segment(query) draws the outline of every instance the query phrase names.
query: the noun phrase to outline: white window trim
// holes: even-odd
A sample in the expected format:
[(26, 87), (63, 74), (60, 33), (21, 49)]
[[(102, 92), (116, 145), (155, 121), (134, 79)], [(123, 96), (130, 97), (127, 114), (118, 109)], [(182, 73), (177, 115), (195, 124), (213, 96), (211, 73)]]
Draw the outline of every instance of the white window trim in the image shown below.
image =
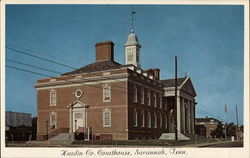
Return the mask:
[(134, 109), (134, 114), (133, 112), (134, 116), (133, 114), (134, 118), (134, 127), (138, 127), (138, 113), (137, 109)]
[(145, 89), (141, 88), (141, 104), (144, 104), (145, 96), (144, 98), (145, 95), (144, 90)]
[(138, 100), (137, 96), (138, 94), (137, 86), (135, 84), (133, 87), (133, 102), (137, 102)]
[[(112, 123), (111, 119), (112, 121), (111, 114), (111, 109), (104, 109), (103, 112), (103, 127), (111, 127), (111, 121)], [(105, 113), (108, 112), (109, 114), (109, 125), (106, 125), (105, 122)]]
[(53, 126), (52, 119), (52, 115), (56, 116), (55, 117), (55, 125), (54, 123), (56, 129), (57, 127), (57, 113), (55, 112), (51, 112), (50, 115), (50, 125), (51, 129)]
[[(105, 85), (103, 88), (103, 102), (110, 102), (111, 100), (111, 86)], [(108, 100), (104, 99), (106, 98), (105, 93), (105, 89), (108, 88), (109, 90), (109, 94), (108, 92), (109, 98)]]
[[(56, 106), (57, 102), (57, 93), (55, 89), (51, 89), (53, 90), (50, 90), (50, 106)], [(51, 104), (53, 103), (52, 100), (52, 96), (53, 92), (55, 95), (55, 104)]]

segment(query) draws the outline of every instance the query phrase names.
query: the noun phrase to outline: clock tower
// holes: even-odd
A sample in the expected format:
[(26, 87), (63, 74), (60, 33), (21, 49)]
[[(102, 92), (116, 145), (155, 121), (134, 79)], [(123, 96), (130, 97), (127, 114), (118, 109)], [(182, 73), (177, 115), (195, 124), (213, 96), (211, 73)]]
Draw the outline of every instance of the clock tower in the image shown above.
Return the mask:
[(138, 41), (138, 39), (134, 32), (134, 30), (131, 30), (131, 32), (128, 36), (127, 42), (125, 44), (125, 62), (126, 66), (128, 64), (133, 64), (135, 66), (140, 68), (140, 50), (141, 46)]

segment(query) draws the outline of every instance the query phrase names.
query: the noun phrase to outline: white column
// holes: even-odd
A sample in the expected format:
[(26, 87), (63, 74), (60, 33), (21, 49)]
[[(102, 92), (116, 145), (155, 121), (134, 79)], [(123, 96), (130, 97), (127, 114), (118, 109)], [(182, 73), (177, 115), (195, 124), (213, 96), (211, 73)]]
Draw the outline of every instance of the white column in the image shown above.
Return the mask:
[(192, 101), (190, 101), (190, 132), (192, 135), (193, 131), (193, 110)]
[(181, 119), (182, 123), (182, 130), (184, 134), (186, 130), (185, 129), (185, 108), (184, 99), (185, 98), (181, 97), (181, 103), (182, 117), (181, 115), (182, 121)]
[(190, 100), (188, 100), (188, 133), (191, 133), (191, 113), (190, 106), (191, 108)]
[(70, 130), (69, 131), (73, 133), (72, 122), (72, 108), (69, 108), (69, 128)]
[(191, 129), (193, 135), (194, 133), (194, 119), (195, 121), (194, 114), (194, 103), (192, 100), (191, 104), (191, 108), (192, 106), (191, 111), (191, 116), (192, 120), (191, 118), (192, 125), (191, 123), (192, 126), (191, 127), (192, 131)]
[(181, 115), (180, 102), (180, 98), (181, 97), (177, 96), (177, 131), (178, 133), (181, 132)]

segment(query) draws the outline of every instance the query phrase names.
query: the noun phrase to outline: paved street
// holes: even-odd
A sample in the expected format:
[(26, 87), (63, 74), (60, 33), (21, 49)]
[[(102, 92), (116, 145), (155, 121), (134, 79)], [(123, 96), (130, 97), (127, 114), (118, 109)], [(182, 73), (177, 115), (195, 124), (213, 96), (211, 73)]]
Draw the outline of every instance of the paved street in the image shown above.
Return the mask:
[(224, 147), (243, 147), (243, 141), (235, 141), (233, 142), (223, 142), (214, 144), (210, 144), (202, 146), (200, 147), (210, 147), (208, 148), (212, 147), (211, 148), (215, 147), (213, 148)]

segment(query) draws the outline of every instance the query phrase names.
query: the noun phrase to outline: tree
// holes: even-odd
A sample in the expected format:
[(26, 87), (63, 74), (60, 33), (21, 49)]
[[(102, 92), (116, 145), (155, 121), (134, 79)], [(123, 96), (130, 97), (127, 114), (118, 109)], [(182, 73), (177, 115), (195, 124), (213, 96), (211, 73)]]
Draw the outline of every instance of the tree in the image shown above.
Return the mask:
[(212, 138), (213, 137), (219, 138), (224, 137), (223, 126), (222, 122), (220, 121), (219, 120), (217, 127), (211, 134)]
[(228, 124), (227, 127), (227, 135), (228, 137), (235, 136), (236, 136), (236, 134), (237, 126), (232, 122)]

